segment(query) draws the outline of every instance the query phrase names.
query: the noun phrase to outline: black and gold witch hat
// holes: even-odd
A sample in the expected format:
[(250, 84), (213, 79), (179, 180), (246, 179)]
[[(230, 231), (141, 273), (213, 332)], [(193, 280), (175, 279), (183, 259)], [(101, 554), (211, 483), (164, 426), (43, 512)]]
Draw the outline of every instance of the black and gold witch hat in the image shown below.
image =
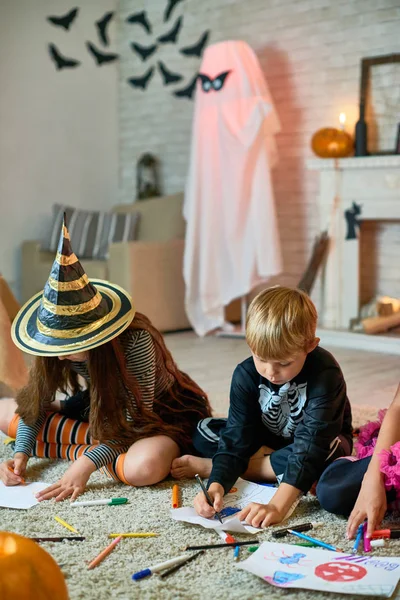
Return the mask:
[(64, 215), (64, 219), (56, 257), (44, 290), (31, 298), (20, 310), (13, 322), (12, 337), (15, 344), (25, 352), (40, 356), (60, 356), (90, 350), (113, 339), (128, 327), (134, 316), (135, 312), (131, 298), (121, 287), (102, 280), (89, 280), (81, 264), (72, 249)]

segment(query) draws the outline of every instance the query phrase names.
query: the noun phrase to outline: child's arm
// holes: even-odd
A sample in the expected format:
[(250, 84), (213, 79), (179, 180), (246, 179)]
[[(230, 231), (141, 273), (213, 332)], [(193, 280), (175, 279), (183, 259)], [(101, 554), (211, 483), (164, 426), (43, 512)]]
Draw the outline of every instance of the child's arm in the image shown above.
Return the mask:
[(379, 453), (384, 449), (388, 450), (393, 444), (400, 441), (400, 384), (394, 398), (383, 420), (374, 451), (367, 471), (364, 477), (361, 488), (356, 503), (348, 521), (347, 530), (347, 534), (350, 539), (354, 536), (359, 525), (367, 518), (368, 524), (367, 535), (371, 535), (375, 528), (382, 520), (386, 511), (387, 506), (386, 499), (386, 493), (383, 481), (383, 475), (380, 469)]

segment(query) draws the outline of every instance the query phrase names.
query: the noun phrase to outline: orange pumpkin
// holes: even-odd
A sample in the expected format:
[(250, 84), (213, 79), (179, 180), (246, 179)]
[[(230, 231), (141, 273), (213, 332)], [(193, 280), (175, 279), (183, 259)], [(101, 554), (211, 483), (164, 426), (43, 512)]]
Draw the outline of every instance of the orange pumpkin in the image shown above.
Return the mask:
[(68, 593), (62, 572), (53, 558), (35, 542), (24, 537), (10, 532), (0, 532), (0, 600), (68, 600)]
[(342, 158), (350, 155), (353, 149), (353, 141), (350, 135), (344, 131), (333, 128), (324, 128), (319, 130), (313, 135), (311, 143), (312, 149), (316, 155), (322, 158)]

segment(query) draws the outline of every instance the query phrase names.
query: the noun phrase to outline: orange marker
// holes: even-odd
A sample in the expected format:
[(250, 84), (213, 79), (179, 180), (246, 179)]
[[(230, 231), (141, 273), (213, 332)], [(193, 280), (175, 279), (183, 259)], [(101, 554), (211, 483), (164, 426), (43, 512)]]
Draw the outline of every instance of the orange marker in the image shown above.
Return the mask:
[(111, 542), (96, 558), (95, 558), (89, 563), (88, 568), (88, 569), (92, 569), (94, 568), (99, 564), (110, 554), (117, 544), (121, 541), (122, 537), (121, 535)]
[[(21, 482), (24, 486), (26, 483), (26, 482), (24, 478), (19, 476), (21, 478)], [(13, 468), (9, 467), (8, 466), (8, 470), (12, 473), (15, 474)]]
[(179, 488), (178, 484), (174, 484), (172, 491), (172, 507), (174, 508), (178, 508), (179, 506)]

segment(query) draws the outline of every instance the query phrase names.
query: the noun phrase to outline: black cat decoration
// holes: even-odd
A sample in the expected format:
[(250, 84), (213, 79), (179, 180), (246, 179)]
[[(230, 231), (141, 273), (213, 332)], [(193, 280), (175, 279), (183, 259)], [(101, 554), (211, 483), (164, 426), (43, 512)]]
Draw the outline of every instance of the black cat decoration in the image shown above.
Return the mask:
[(344, 212), (345, 220), (346, 218), (347, 230), (345, 240), (357, 239), (360, 226), (360, 222), (358, 218), (361, 214), (362, 205), (353, 202), (352, 207)]

